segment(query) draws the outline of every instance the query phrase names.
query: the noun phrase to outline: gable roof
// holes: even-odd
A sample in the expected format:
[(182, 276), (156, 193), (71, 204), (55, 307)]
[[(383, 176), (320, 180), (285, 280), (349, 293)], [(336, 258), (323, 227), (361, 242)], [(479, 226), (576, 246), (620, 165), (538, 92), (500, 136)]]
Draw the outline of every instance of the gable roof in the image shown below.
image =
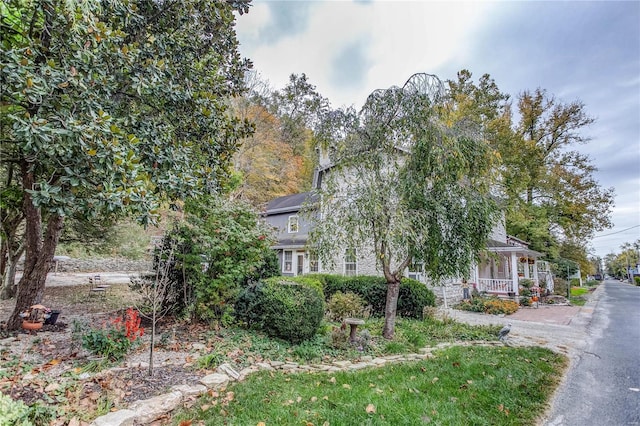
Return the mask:
[(298, 212), (302, 207), (304, 203), (315, 202), (319, 199), (318, 195), (311, 192), (304, 192), (306, 193), (301, 193), (284, 196), (274, 199), (267, 203), (266, 209), (265, 213), (267, 216), (277, 214), (291, 212)]

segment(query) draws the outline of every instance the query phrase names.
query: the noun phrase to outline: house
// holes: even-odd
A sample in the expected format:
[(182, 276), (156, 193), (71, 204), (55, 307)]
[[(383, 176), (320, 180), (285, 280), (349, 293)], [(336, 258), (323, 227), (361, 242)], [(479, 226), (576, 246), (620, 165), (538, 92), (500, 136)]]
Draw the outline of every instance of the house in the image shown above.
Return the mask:
[[(372, 254), (347, 250), (339, 257), (333, 266), (323, 265), (317, 255), (308, 245), (309, 234), (313, 225), (302, 211), (305, 207), (318, 201), (317, 196), (312, 191), (275, 198), (268, 203), (263, 214), (264, 219), (277, 229), (277, 244), (272, 247), (277, 252), (282, 274), (286, 276), (294, 276), (312, 273), (333, 273), (345, 275), (381, 275)], [(471, 282), (478, 291), (505, 297), (516, 297), (519, 293), (518, 282), (522, 279), (529, 279), (536, 285), (553, 290), (553, 279), (547, 262), (539, 260), (542, 254), (529, 248), (526, 242), (506, 234), (504, 217), (494, 227), (487, 244), (487, 252), (481, 256), (481, 260), (470, 272)], [(462, 297), (461, 280), (451, 280), (444, 286), (431, 287), (438, 296), (443, 297), (445, 291), (448, 298), (458, 299)], [(418, 263), (406, 270), (405, 275), (429, 285), (427, 277)]]
[[(380, 275), (376, 254), (366, 247), (345, 248), (332, 254), (334, 262), (330, 265), (323, 265), (308, 244), (309, 233), (313, 226), (300, 211), (303, 207), (320, 201), (314, 198), (313, 192), (280, 197), (269, 202), (264, 213), (265, 220), (278, 229), (278, 242), (273, 248), (277, 250), (283, 275), (296, 275), (318, 272), (336, 273), (347, 275)], [(506, 235), (503, 218), (494, 228), (487, 247), (487, 252), (468, 274), (479, 291), (510, 297), (517, 297), (519, 293), (519, 280), (530, 279), (538, 286), (542, 281), (549, 286), (551, 282), (547, 267), (538, 261), (541, 254), (528, 248), (526, 243)], [(352, 196), (348, 192), (356, 188), (362, 175), (355, 164), (353, 169), (341, 170), (332, 163), (330, 152), (335, 146), (319, 147), (319, 160), (313, 181), (313, 189), (325, 188), (326, 182), (333, 183), (339, 192), (344, 192), (345, 200)], [(376, 102), (384, 98), (388, 90), (395, 100), (399, 96), (419, 94), (428, 96), (433, 101), (440, 99), (445, 91), (444, 85), (437, 77), (426, 74), (414, 74), (401, 89), (395, 86), (389, 89), (374, 91), (369, 97), (363, 108), (365, 116), (378, 117), (374, 113)], [(397, 160), (399, 164), (411, 155), (411, 137), (401, 132), (389, 135), (390, 148), (371, 152), (381, 152), (390, 171), (395, 167), (386, 160)], [(457, 279), (433, 288), (436, 294), (461, 296), (461, 280)], [(403, 274), (429, 285), (428, 278), (422, 269), (420, 262), (415, 262)], [(379, 175), (372, 174), (369, 187), (378, 189)], [(329, 208), (330, 204), (320, 205)], [(320, 214), (332, 214), (324, 211)], [(446, 288), (452, 288), (451, 293)], [(339, 223), (333, 226), (340, 227)]]

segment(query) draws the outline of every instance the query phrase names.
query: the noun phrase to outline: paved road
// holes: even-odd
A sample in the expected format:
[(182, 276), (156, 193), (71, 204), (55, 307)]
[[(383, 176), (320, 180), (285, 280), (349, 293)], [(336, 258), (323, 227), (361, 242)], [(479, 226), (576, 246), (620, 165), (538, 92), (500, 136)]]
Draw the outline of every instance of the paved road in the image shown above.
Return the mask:
[(640, 288), (615, 281), (608, 281), (602, 286), (604, 290), (594, 311), (592, 320), (588, 328), (588, 338), (585, 350), (572, 365), (567, 377), (557, 393), (546, 426), (571, 426), (598, 425), (607, 426), (640, 425)]

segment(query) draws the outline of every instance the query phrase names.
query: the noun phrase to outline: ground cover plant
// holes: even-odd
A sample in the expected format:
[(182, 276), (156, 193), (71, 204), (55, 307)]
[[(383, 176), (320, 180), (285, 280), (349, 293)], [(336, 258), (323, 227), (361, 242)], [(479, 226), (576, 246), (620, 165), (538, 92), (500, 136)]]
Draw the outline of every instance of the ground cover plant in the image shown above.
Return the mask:
[(465, 300), (458, 304), (455, 308), (475, 312), (482, 312), (495, 315), (502, 314), (511, 314), (516, 312), (519, 307), (517, 302), (510, 300), (504, 300), (493, 297), (475, 297), (471, 300)]
[(232, 384), (225, 390), (204, 396), (192, 409), (180, 411), (172, 420), (172, 424), (229, 425), (269, 424), (286, 425), (312, 424), (317, 425), (420, 425), (429, 424), (522, 425), (533, 424), (546, 407), (546, 402), (557, 385), (567, 359), (547, 349), (534, 347), (523, 348), (503, 347), (466, 347), (458, 346), (436, 352), (435, 357), (428, 360), (389, 365), (379, 368), (347, 372), (286, 375), (272, 372), (262, 372), (251, 375), (244, 381)]

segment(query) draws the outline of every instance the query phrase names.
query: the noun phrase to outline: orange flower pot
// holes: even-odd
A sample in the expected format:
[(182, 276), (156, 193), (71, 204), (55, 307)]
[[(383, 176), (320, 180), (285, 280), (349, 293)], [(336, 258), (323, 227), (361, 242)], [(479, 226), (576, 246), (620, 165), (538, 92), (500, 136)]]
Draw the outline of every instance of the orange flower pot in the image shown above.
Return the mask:
[(29, 331), (41, 329), (43, 327), (43, 323), (41, 322), (35, 322), (23, 321), (22, 324), (22, 328), (26, 330), (31, 330)]

